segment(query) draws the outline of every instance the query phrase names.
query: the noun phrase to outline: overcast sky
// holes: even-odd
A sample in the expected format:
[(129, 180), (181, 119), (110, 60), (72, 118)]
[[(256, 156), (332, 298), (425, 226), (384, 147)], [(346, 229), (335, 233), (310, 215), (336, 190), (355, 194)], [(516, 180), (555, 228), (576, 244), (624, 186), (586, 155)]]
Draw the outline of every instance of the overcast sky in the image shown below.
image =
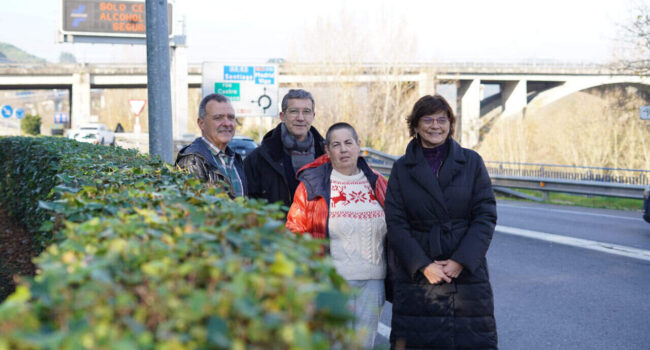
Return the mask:
[[(270, 58), (287, 58), (293, 53), (299, 55), (306, 38), (304, 33), (317, 27), (316, 23), (330, 20), (336, 25), (343, 18), (373, 45), (379, 45), (389, 40), (379, 26), (398, 28), (416, 45), (411, 60), (426, 61), (482, 61), (505, 62), (529, 60), (544, 60), (600, 62), (608, 61), (617, 45), (619, 25), (630, 18), (631, 10), (639, 0), (535, 0), (457, 0), (453, 1), (421, 0), (336, 0), (314, 1), (281, 0), (271, 1), (236, 0), (225, 1), (205, 0), (180, 0), (175, 2), (175, 17), (185, 16), (189, 61), (196, 63), (206, 61), (230, 61), (263, 62)], [(0, 41), (10, 43), (30, 53), (54, 62), (58, 61), (61, 50), (73, 53), (79, 61), (98, 62), (122, 62), (145, 61), (145, 46), (94, 44), (56, 44), (56, 33), (60, 23), (61, 0), (0, 0)]]

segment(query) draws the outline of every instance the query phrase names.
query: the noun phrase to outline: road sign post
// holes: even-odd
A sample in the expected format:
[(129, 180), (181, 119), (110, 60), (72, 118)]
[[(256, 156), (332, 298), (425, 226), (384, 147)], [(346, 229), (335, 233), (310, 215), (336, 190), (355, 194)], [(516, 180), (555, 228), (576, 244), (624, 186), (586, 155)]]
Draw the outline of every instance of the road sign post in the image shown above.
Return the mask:
[(130, 111), (134, 114), (135, 118), (135, 121), (133, 131), (134, 133), (139, 134), (141, 133), (141, 128), (140, 123), (139, 116), (142, 112), (146, 104), (146, 100), (140, 99), (131, 99), (130, 101), (129, 99)]
[(149, 154), (160, 156), (162, 160), (169, 163), (173, 162), (173, 137), (172, 122), (170, 67), (169, 40), (167, 35), (168, 21), (168, 15), (167, 0), (159, 1), (146, 1), (147, 18), (146, 23), (147, 39), (147, 72), (149, 111), (148, 115), (149, 127)]
[(0, 108), (0, 113), (5, 121), (5, 128), (8, 129), (9, 129), (9, 119), (13, 114), (13, 108), (9, 105), (2, 105)]

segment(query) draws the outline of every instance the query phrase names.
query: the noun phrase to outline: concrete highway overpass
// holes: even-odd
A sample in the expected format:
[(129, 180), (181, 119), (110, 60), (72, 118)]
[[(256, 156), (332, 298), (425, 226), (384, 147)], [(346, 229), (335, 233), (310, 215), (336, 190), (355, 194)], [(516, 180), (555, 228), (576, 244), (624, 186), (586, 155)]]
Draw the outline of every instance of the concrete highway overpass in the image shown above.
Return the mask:
[[(500, 107), (503, 115), (516, 114), (527, 108), (539, 108), (576, 92), (595, 87), (616, 84), (635, 84), (650, 85), (650, 78), (637, 75), (631, 72), (621, 72), (602, 65), (548, 64), (429, 63), (391, 65), (375, 64), (365, 64), (349, 73), (340, 65), (319, 66), (311, 64), (279, 64), (279, 85), (286, 88), (302, 84), (345, 82), (381, 82), (387, 79), (415, 84), (420, 95), (434, 93), (441, 84), (450, 84), (455, 87), (457, 99), (456, 103), (459, 120), (458, 127), (463, 144), (471, 147), (478, 142), (481, 115), (496, 107)], [(90, 90), (96, 88), (145, 88), (147, 84), (146, 64), (0, 64), (0, 90), (66, 89), (70, 91), (71, 116), (72, 128), (86, 122), (90, 115)], [(172, 102), (175, 139), (186, 133), (188, 87), (201, 87), (202, 77), (201, 64), (188, 64), (184, 55), (175, 54), (171, 62)], [(480, 87), (487, 84), (499, 86), (499, 94), (484, 98)]]

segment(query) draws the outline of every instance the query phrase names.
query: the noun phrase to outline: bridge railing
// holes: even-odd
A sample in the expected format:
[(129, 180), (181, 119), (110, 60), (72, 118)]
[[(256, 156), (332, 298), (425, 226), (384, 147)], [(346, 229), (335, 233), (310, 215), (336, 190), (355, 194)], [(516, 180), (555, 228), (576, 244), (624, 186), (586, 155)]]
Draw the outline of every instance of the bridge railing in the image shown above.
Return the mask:
[[(643, 189), (650, 184), (650, 170), (579, 166), (545, 164), (486, 161), (486, 167), (495, 188), (509, 188), (528, 189), (542, 191), (545, 195), (549, 192), (560, 192), (587, 195), (593, 195), (639, 199), (643, 199)], [(374, 150), (370, 148), (362, 148), (362, 154), (368, 161), (370, 166), (382, 174), (388, 176), (394, 162), (398, 157)]]

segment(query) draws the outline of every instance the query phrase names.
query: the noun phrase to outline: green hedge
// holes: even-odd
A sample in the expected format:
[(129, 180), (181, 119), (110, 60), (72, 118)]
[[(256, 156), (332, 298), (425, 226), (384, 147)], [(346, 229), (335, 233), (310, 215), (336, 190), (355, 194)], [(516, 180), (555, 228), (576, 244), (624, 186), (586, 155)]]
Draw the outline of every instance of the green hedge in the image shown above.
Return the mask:
[(24, 134), (33, 135), (40, 135), (41, 123), (41, 118), (39, 115), (35, 115), (27, 114), (22, 120), (20, 126), (21, 130)]
[(28, 138), (13, 137), (9, 138), (0, 138), (0, 204), (14, 220), (27, 228), (29, 232), (38, 233), (35, 237), (37, 251), (41, 251), (49, 237), (39, 230), (41, 224), (48, 219), (48, 215), (43, 211), (38, 209), (39, 200), (46, 199), (57, 182), (56, 176), (60, 171), (60, 158), (67, 156), (65, 149), (57, 150), (57, 147), (67, 147), (69, 152), (75, 152), (71, 148), (81, 151), (86, 145), (75, 144), (71, 142), (63, 143), (47, 138)]
[(321, 242), (292, 235), (284, 229), (279, 206), (252, 200), (229, 200), (221, 188), (212, 188), (160, 161), (124, 149), (90, 145), (59, 138), (0, 138), (0, 147), (4, 152), (0, 163), (1, 191), (0, 203), (38, 235), (37, 243), (47, 247), (35, 261), (40, 272), (33, 278), (24, 278), (15, 291), (0, 307), (0, 349), (64, 348), (159, 349), (328, 349), (334, 347), (353, 348), (347, 325), (352, 317), (345, 309), (348, 288), (330, 263), (320, 257)]

